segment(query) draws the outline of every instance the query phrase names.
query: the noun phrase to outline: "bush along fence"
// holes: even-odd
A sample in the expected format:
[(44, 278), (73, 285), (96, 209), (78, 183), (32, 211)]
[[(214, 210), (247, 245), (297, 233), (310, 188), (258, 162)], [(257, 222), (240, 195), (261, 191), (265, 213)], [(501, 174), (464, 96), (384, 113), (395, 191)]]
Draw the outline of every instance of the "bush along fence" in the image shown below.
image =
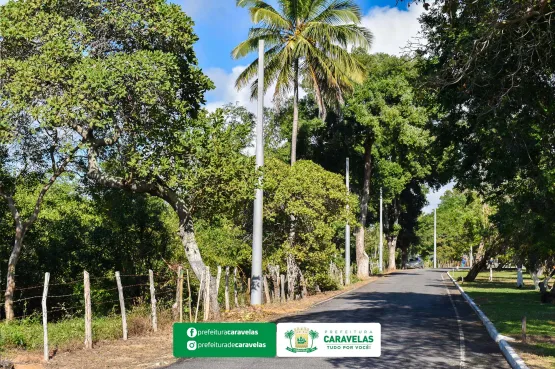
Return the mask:
[[(44, 360), (49, 361), (49, 347), (48, 324), (71, 318), (84, 317), (84, 347), (91, 350), (94, 341), (93, 316), (106, 316), (111, 313), (121, 317), (121, 337), (126, 341), (128, 337), (128, 324), (126, 311), (141, 305), (149, 310), (149, 329), (154, 332), (158, 331), (159, 311), (171, 311), (173, 321), (183, 322), (185, 320), (193, 322), (210, 320), (211, 313), (218, 308), (211, 305), (211, 292), (220, 296), (226, 311), (248, 305), (250, 290), (250, 279), (237, 267), (217, 267), (215, 276), (211, 274), (211, 270), (207, 266), (199, 281), (191, 275), (189, 269), (177, 266), (168, 273), (157, 274), (150, 270), (145, 274), (123, 274), (117, 271), (112, 276), (92, 277), (87, 271), (83, 271), (83, 279), (66, 282), (52, 283), (50, 272), (44, 273), (44, 284), (17, 288), (14, 297), (15, 319), (41, 318), (43, 333)], [(306, 298), (309, 289), (303, 273), (293, 258), (289, 256), (285, 273), (280, 273), (280, 265), (267, 265), (267, 273), (263, 278), (263, 302), (276, 304)], [(334, 263), (330, 263), (328, 277), (338, 287), (343, 285), (343, 276), (340, 269)], [(311, 291), (320, 292), (319, 285), (311, 285)], [(4, 308), (4, 303), (0, 303), (0, 310)], [(211, 278), (216, 278), (215, 283), (211, 283)], [(223, 286), (223, 297), (219, 294)], [(209, 290), (215, 286), (216, 291)]]

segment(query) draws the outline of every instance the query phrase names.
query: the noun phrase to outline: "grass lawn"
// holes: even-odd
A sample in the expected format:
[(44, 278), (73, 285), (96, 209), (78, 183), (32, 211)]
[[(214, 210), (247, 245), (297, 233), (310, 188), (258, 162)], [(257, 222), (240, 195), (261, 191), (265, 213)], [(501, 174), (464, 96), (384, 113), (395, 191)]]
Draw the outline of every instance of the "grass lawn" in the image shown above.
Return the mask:
[[(510, 344), (522, 354), (523, 359), (533, 368), (555, 368), (555, 304), (541, 304), (539, 292), (534, 290), (533, 283), (529, 275), (525, 273), (523, 274), (525, 287), (521, 289), (516, 288), (516, 271), (493, 271), (493, 281), (489, 283), (489, 271), (480, 273), (475, 282), (465, 282), (460, 285), (489, 318), (501, 334), (515, 338), (518, 341)], [(528, 343), (524, 344), (521, 340), (521, 324), (523, 315), (527, 317), (527, 331)], [(453, 274), (454, 279), (466, 276), (466, 270)]]

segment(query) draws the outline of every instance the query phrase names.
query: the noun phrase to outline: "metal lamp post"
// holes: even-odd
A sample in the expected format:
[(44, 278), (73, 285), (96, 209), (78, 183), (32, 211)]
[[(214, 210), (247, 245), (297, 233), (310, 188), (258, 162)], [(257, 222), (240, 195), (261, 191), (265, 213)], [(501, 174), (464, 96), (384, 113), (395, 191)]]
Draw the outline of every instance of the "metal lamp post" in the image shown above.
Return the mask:
[[(258, 305), (262, 304), (262, 238), (263, 220), (262, 221), (263, 202), (262, 177), (259, 177), (259, 182), (255, 193), (253, 223), (252, 267), (251, 270), (251, 288), (250, 295), (251, 305)], [(256, 129), (256, 168), (258, 169), (264, 165), (263, 138), (263, 109), (264, 87), (264, 41), (259, 39), (258, 90), (258, 111)]]

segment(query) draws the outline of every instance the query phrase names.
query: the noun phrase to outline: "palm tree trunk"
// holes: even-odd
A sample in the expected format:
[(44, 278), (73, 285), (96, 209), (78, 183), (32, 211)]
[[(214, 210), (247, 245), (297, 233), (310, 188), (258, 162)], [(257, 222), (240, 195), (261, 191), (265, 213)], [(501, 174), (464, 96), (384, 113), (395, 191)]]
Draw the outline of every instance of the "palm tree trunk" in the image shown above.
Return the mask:
[(364, 240), (370, 191), (370, 181), (372, 169), (372, 161), (371, 152), (374, 141), (368, 138), (365, 143), (364, 168), (364, 177), (361, 201), (361, 206), (360, 225), (357, 232), (356, 239), (356, 251), (357, 273), (357, 277), (361, 278), (365, 278), (369, 276), (369, 258), (365, 250), (365, 244)]
[(15, 288), (15, 280), (16, 266), (19, 258), (21, 254), (23, 244), (23, 240), (25, 233), (23, 228), (21, 224), (16, 224), (16, 228), (14, 244), (8, 263), (7, 277), (7, 281), (5, 295), (5, 307), (6, 321), (11, 321), (14, 319), (15, 313), (14, 315), (13, 303)]
[(299, 83), (298, 62), (296, 59), (294, 67), (294, 86), (293, 109), (293, 125), (292, 129), (291, 152), (291, 166), (295, 164), (296, 160), (297, 145), (298, 125), (298, 118), (299, 114), (298, 110), (299, 92)]

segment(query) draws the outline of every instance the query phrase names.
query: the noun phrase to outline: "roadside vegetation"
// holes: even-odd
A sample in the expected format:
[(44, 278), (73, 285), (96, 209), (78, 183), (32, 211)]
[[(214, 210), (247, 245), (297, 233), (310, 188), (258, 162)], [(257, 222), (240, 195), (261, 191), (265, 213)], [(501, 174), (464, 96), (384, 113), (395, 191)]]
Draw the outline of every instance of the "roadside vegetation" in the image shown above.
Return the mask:
[[(517, 342), (511, 343), (519, 352), (523, 353), (526, 361), (539, 367), (552, 368), (555, 364), (555, 305), (538, 304), (537, 297), (538, 293), (530, 276), (524, 276), (524, 287), (516, 288), (516, 271), (499, 271), (493, 270), (493, 281), (489, 281), (490, 272), (481, 272), (473, 282), (459, 282), (464, 290), (476, 303), (493, 323), (500, 334), (514, 338)], [(526, 316), (526, 325), (527, 343), (522, 342), (522, 318)], [(466, 272), (460, 271), (450, 272), (455, 279), (466, 276)]]
[[(237, 5), (250, 15), (253, 27), (245, 30), (245, 41), (221, 55), (253, 59), (235, 83), (256, 93), (258, 40), (266, 41), (265, 89), (276, 87), (273, 103), (264, 110), (265, 164), (258, 173), (251, 155), (255, 115), (242, 106), (229, 104), (210, 112), (205, 109), (207, 92), (216, 88), (196, 59), (194, 21), (180, 6), (165, 0), (104, 1), (11, 0), (0, 7), (0, 294), (0, 319), (8, 322), (0, 342), (21, 347), (36, 347), (34, 332), (25, 330), (39, 320), (41, 291), (45, 272), (51, 272), (50, 320), (70, 329), (83, 314), (83, 271), (90, 273), (98, 328), (106, 338), (117, 332), (111, 322), (118, 305), (113, 272), (121, 271), (130, 305), (140, 315), (140, 305), (149, 300), (148, 273), (153, 270), (158, 288), (171, 307), (180, 265), (190, 277), (192, 301), (208, 290), (209, 319), (220, 320), (225, 302), (217, 278), (217, 267), (230, 268), (244, 302), (251, 272), (253, 198), (259, 175), (263, 175), (264, 270), (274, 300), (278, 295), (278, 277), (287, 273), (286, 298), (294, 301), (322, 291), (340, 290), (345, 281), (345, 248), (350, 248), (352, 273), (362, 280), (378, 272), (380, 196), (383, 200), (384, 269), (393, 271), (404, 266), (408, 258), (419, 255), (431, 266), (433, 215), (423, 213), (429, 192), (451, 183), (455, 188), (444, 195), (438, 208), (438, 264), (457, 265), (465, 254), (474, 261), (464, 283), (474, 282), (493, 257), (502, 265), (525, 266), (539, 292), (524, 289), (514, 305), (514, 314), (550, 310), (555, 305), (555, 227), (555, 99), (554, 1), (404, 0), (414, 6), (424, 6), (421, 37), (412, 40), (402, 56), (372, 53), (372, 34), (360, 24), (363, 13), (354, 0), (282, 0), (274, 7), (260, 0), (237, 0)], [(54, 342), (71, 341), (72, 333), (53, 327)], [(346, 158), (350, 164), (350, 190), (345, 189)], [(354, 232), (345, 246), (347, 223)]]
[[(0, 324), (0, 348), (4, 351), (16, 349), (23, 349), (31, 351), (40, 351), (43, 346), (43, 337), (42, 316), (37, 315), (18, 320), (12, 324)], [(57, 350), (70, 350), (82, 347), (84, 332), (83, 317), (73, 317), (50, 323), (48, 325), (50, 347)], [(112, 340), (120, 340), (122, 333), (121, 318), (120, 314), (109, 314), (105, 316), (93, 318), (92, 323), (95, 341)], [(136, 307), (127, 313), (129, 336), (137, 336), (147, 334), (151, 331), (150, 314), (150, 307)], [(163, 310), (158, 313), (158, 322), (160, 329), (166, 329), (173, 324), (172, 310)]]

